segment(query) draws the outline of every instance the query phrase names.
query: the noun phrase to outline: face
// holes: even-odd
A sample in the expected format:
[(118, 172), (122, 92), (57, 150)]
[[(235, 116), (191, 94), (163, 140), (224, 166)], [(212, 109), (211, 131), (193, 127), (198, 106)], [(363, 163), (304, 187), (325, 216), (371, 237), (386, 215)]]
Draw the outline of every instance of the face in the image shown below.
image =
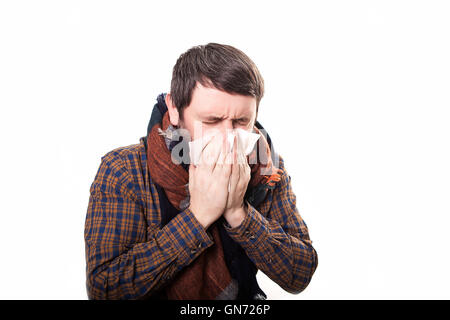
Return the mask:
[(168, 109), (171, 124), (188, 130), (191, 136), (191, 140), (196, 139), (214, 130), (218, 130), (225, 136), (228, 130), (239, 128), (249, 131), (251, 131), (254, 125), (256, 117), (256, 99), (251, 96), (245, 96), (237, 94), (230, 94), (214, 88), (205, 87), (198, 83), (194, 90), (190, 105), (185, 108), (183, 114), (183, 121), (180, 121), (178, 111), (171, 101), (170, 94), (166, 94), (166, 102)]

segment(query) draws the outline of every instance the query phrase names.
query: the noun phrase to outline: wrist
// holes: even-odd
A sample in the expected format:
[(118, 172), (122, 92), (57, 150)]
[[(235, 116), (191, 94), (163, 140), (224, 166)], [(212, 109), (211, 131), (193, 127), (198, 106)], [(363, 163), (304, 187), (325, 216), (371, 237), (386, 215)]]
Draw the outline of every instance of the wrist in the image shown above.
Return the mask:
[(188, 208), (191, 212), (195, 218), (199, 223), (205, 230), (209, 228), (209, 226), (213, 223), (206, 218), (209, 218), (205, 215), (203, 215), (198, 211), (189, 206)]
[(242, 223), (245, 218), (247, 213), (247, 208), (246, 206), (243, 202), (240, 207), (226, 210), (224, 214), (224, 217), (228, 223), (231, 227), (231, 228), (235, 228), (242, 224)]

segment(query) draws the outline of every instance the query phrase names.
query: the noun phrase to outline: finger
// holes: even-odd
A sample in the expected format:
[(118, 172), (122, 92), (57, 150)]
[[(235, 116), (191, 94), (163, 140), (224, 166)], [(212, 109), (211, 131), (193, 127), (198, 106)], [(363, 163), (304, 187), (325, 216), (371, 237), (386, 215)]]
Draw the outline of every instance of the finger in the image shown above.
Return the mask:
[(234, 187), (234, 192), (242, 192), (242, 191), (245, 187), (246, 181), (244, 171), (245, 170), (241, 164), (236, 164), (236, 171), (238, 172), (238, 176)]
[(218, 134), (215, 138), (214, 145), (214, 147), (211, 146), (211, 152), (210, 159), (211, 163), (210, 164), (214, 167), (216, 164), (220, 155), (224, 152), (224, 137), (222, 134)]
[(201, 138), (200, 143), (199, 160), (200, 162), (201, 157), (205, 155), (208, 155), (210, 150), (209, 150), (214, 144), (214, 142), (216, 138), (219, 133), (218, 131), (215, 131), (211, 133), (207, 133)]
[(232, 165), (232, 169), (230, 177), (230, 193), (235, 193), (240, 179), (240, 166), (235, 160), (234, 163)]
[(247, 184), (250, 182), (251, 178), (251, 168), (249, 164), (248, 165), (248, 160), (246, 157), (246, 162), (244, 167), (245, 169), (245, 174), (247, 182)]
[(230, 185), (229, 190), (230, 194), (234, 194), (236, 191), (237, 185), (239, 181), (240, 176), (239, 167), (237, 160), (238, 158), (238, 149), (236, 144), (238, 139), (235, 135), (233, 143), (234, 145), (232, 153), (232, 161), (231, 168), (230, 181)]
[(208, 144), (203, 151), (200, 157), (200, 162), (212, 172), (218, 159), (219, 158), (222, 147), (222, 135), (218, 134), (213, 137), (213, 138)]
[(218, 157), (213, 159), (214, 160), (213, 167), (214, 170), (217, 165), (223, 165), (225, 161), (226, 156), (228, 152), (229, 146), (228, 148), (228, 143), (226, 137), (227, 136), (222, 136), (222, 140), (220, 144), (218, 143), (217, 142), (217, 147), (220, 148), (218, 155)]
[(238, 156), (237, 148), (238, 148), (237, 144), (239, 139), (238, 140), (237, 136), (234, 136), (233, 147), (233, 155), (232, 160), (233, 158), (233, 163), (236, 163), (237, 161), (237, 154)]
[(230, 177), (232, 169), (232, 159), (233, 153), (229, 152), (224, 155), (225, 157), (224, 163), (216, 166), (214, 171), (214, 175), (218, 178), (220, 178), (225, 179), (228, 184)]
[(190, 142), (189, 147), (190, 157), (191, 161), (194, 165), (198, 165), (200, 161), (200, 158), (204, 149), (212, 139), (215, 136), (212, 134), (207, 134), (197, 139), (196, 139)]
[(249, 182), (251, 177), (250, 172), (250, 168), (248, 164), (245, 163), (240, 165), (240, 181), (245, 185), (243, 186), (247, 186)]
[(208, 144), (215, 138), (218, 133), (219, 132), (214, 132), (211, 134), (205, 134), (201, 139), (201, 149), (200, 153), (202, 153)]
[(188, 184), (189, 192), (191, 192), (194, 185), (194, 174), (195, 166), (192, 164), (190, 164), (189, 167), (189, 179)]
[(217, 166), (219, 164), (222, 165), (226, 163), (227, 154), (229, 153), (229, 149), (230, 149), (228, 141), (225, 139), (223, 140), (222, 141), (222, 148), (216, 163)]
[(236, 151), (237, 155), (236, 160), (237, 163), (241, 164), (243, 163), (243, 159), (242, 159), (244, 151), (243, 151), (242, 147), (242, 143), (240, 139), (237, 139), (236, 142)]
[(228, 137), (225, 137), (223, 141), (223, 146), (224, 150), (223, 157), (224, 155), (222, 164), (228, 163), (227, 162), (227, 160), (230, 160), (229, 154), (230, 155), (232, 156), (232, 145), (230, 145), (230, 142)]
[(246, 155), (245, 154), (243, 150), (241, 153), (241, 163), (242, 165), (246, 165), (248, 164)]
[(236, 152), (235, 162), (239, 164), (242, 164), (242, 152), (240, 139), (237, 139)]

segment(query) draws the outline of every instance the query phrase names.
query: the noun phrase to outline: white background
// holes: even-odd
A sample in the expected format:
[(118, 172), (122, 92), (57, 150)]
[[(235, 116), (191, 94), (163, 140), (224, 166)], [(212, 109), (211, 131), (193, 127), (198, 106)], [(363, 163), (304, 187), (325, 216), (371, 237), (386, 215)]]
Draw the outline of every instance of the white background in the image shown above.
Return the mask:
[(259, 272), (259, 280), (269, 299), (448, 299), (450, 282), (449, 234), (450, 156), (449, 144), (450, 130), (450, 5), (444, 1), (164, 1), (0, 1), (0, 122), (1, 137), (0, 248), (0, 299), (86, 299), (83, 231), (90, 187), (103, 155), (114, 148), (134, 144), (145, 134), (151, 110), (158, 94), (169, 90), (172, 68), (180, 54), (195, 45), (216, 42), (230, 44), (246, 52), (258, 66), (266, 82), (266, 93), (261, 103), (259, 119), (273, 139), (277, 150), (284, 158), (297, 200), (299, 211), (306, 222), (319, 257), (319, 266), (308, 288), (299, 295), (288, 294)]

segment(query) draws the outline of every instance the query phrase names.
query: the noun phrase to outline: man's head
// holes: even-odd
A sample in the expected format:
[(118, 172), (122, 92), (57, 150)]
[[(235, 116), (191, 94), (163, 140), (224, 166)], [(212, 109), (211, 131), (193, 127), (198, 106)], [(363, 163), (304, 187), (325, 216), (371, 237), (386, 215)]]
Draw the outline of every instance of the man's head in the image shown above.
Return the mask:
[(224, 135), (227, 129), (240, 128), (250, 131), (256, 120), (259, 105), (264, 93), (264, 81), (253, 61), (241, 51), (231, 46), (214, 43), (193, 47), (181, 55), (174, 66), (171, 85), (171, 92), (165, 96), (170, 119), (172, 125), (187, 129), (191, 135), (192, 139), (198, 138), (198, 131), (193, 129), (201, 124), (203, 134), (210, 130), (220, 130)]

